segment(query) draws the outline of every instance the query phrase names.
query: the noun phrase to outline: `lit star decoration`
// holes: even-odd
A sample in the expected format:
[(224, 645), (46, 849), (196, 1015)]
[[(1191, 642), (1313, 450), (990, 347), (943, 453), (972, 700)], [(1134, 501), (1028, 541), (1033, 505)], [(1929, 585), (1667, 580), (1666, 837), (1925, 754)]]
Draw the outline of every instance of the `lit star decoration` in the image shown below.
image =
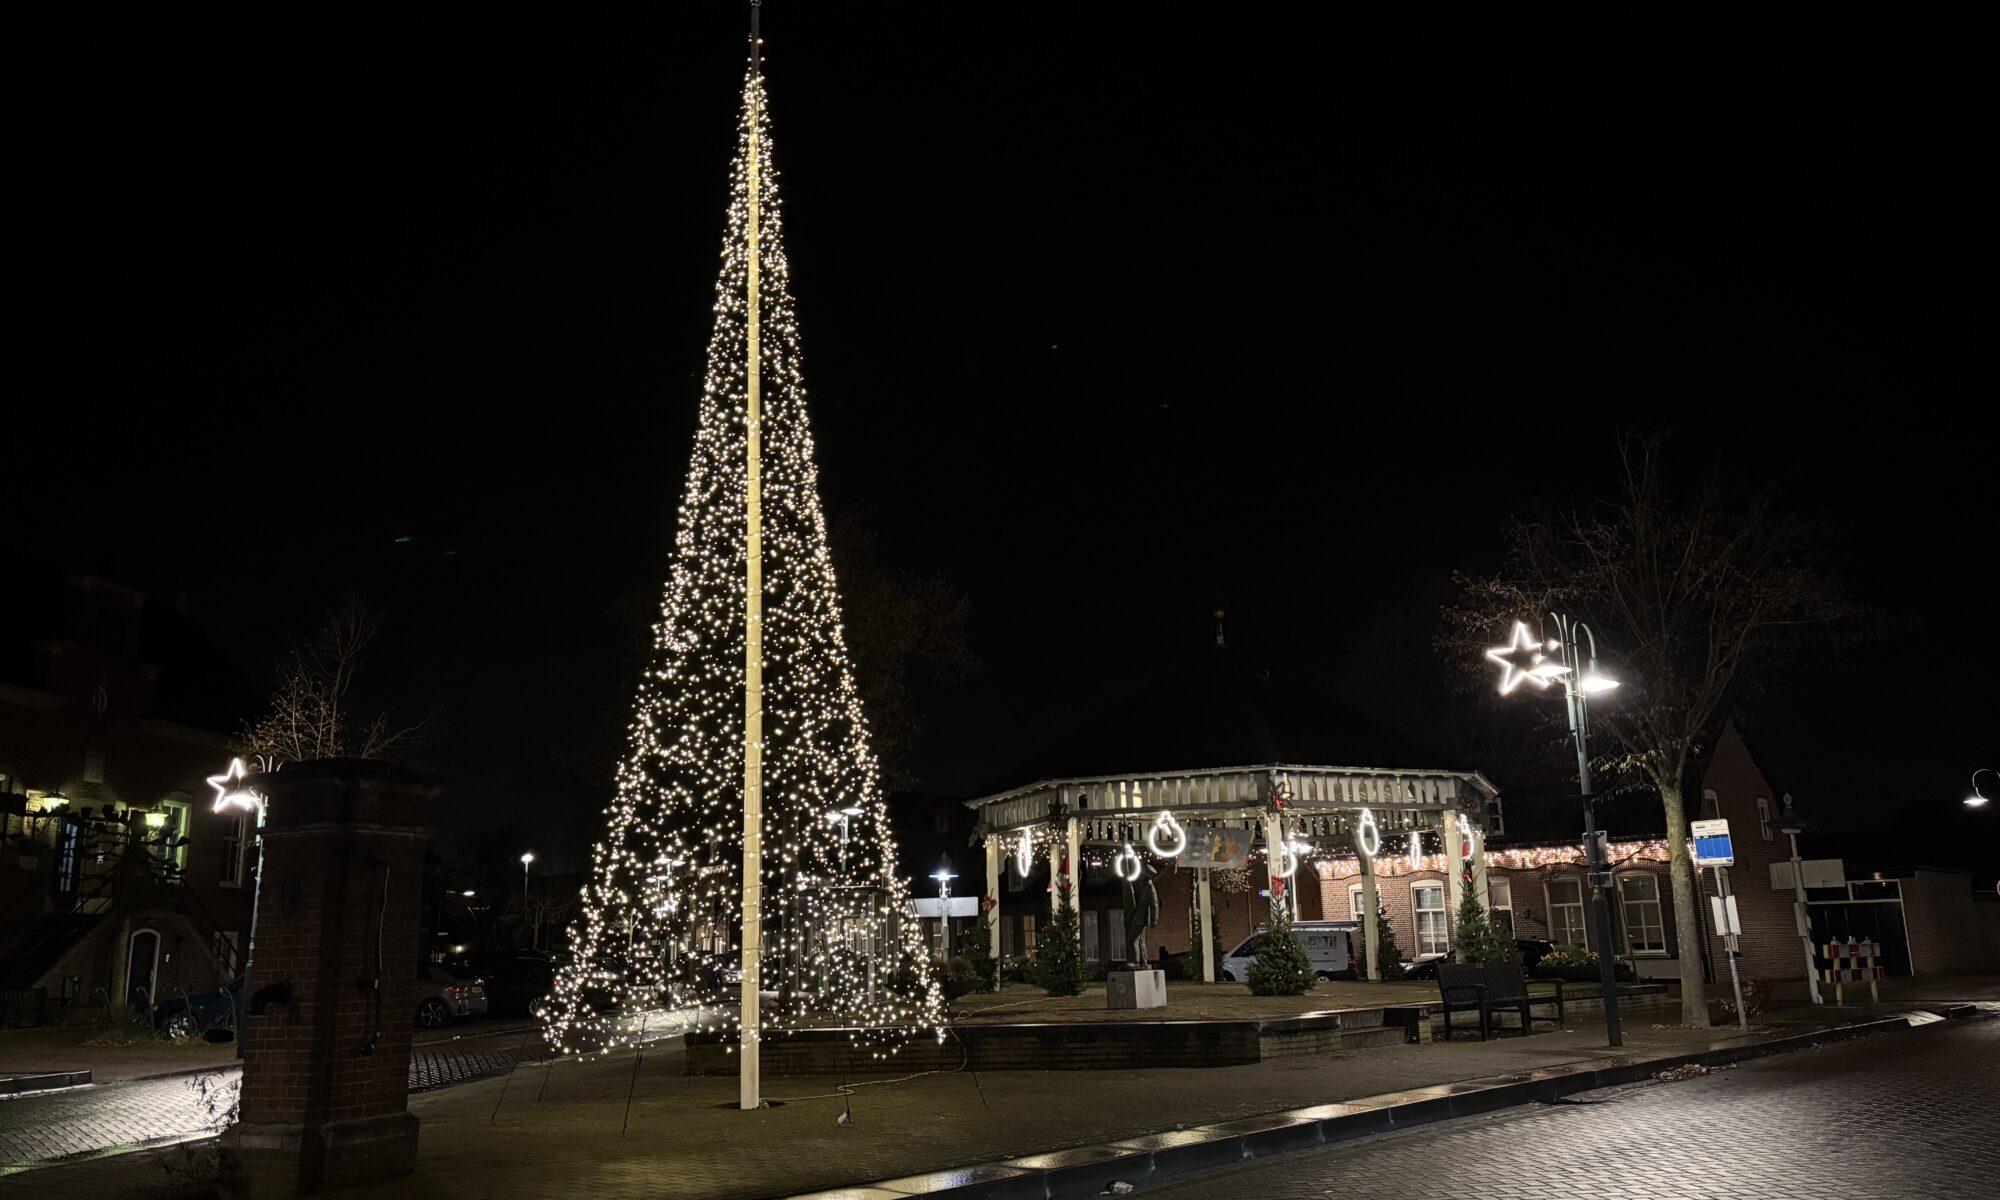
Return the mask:
[[(760, 192), (763, 685), (761, 1029), (838, 1025), (880, 1058), (922, 1028), (942, 1035), (941, 1004), (897, 861), (878, 772), (846, 649), (818, 485), (762, 78), (754, 69), (745, 76), (728, 218), (699, 416), (649, 668), (640, 680), (604, 841), (593, 847), (592, 878), (571, 941), (577, 953), (541, 1009), (552, 1038), (568, 1050), (602, 1051), (637, 1040), (620, 1010), (692, 1009), (697, 1030), (737, 1032), (737, 985), (725, 982), (740, 959), (747, 487), (746, 351), (750, 133), (756, 119)], [(852, 808), (848, 860), (822, 814)], [(612, 1012), (591, 1004), (599, 989), (609, 990)]]
[(1546, 690), (1552, 677), (1568, 669), (1549, 658), (1549, 646), (1530, 634), (1524, 622), (1514, 623), (1509, 645), (1488, 648), (1484, 656), (1502, 667), (1501, 695), (1509, 694), (1524, 681)]
[(242, 811), (256, 811), (261, 802), (261, 797), (245, 785), (246, 769), (242, 758), (232, 758), (228, 770), (223, 774), (207, 777), (206, 782), (216, 789), (217, 795), (213, 803), (213, 811), (219, 812), (231, 809)]

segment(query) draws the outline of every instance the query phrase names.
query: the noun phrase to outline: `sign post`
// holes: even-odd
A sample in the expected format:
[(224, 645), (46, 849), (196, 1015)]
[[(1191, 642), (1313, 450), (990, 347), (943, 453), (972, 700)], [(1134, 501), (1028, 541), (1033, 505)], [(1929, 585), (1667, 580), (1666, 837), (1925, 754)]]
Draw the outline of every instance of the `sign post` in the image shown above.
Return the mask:
[(1715, 871), (1718, 893), (1712, 904), (1717, 931), (1723, 935), (1725, 953), (1728, 957), (1733, 995), (1740, 1028), (1747, 1031), (1747, 1014), (1743, 1001), (1738, 964), (1740, 924), (1734, 897), (1730, 893), (1726, 868), (1733, 865), (1733, 847), (1727, 820), (1692, 821), (1691, 828), (1694, 844), (1695, 865), (1712, 867)]

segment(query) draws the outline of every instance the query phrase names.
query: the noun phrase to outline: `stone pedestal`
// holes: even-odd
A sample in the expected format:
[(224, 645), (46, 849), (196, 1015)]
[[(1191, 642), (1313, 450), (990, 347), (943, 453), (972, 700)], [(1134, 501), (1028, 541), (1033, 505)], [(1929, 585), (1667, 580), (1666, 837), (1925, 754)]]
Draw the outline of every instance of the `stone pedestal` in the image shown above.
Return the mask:
[(1155, 970), (1112, 970), (1107, 973), (1107, 1009), (1144, 1009), (1166, 1007), (1166, 992), (1164, 971)]
[(418, 1120), (406, 1109), (420, 945), (427, 802), (438, 790), (417, 774), (386, 763), (344, 759), (291, 764), (255, 778), (255, 787), (268, 798), (261, 881), (243, 1035), (243, 1073), (239, 1119), (221, 1138), (224, 1193), (245, 1198), (288, 1197), (381, 1180), (415, 1169)]

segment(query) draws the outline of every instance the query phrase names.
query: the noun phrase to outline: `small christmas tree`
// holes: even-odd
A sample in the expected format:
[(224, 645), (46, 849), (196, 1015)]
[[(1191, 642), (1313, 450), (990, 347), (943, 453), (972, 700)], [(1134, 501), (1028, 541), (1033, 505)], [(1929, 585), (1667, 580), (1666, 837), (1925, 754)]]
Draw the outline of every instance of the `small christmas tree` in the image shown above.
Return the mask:
[(1072, 899), (1067, 871), (1059, 871), (1056, 880), (1056, 900), (1051, 927), (1037, 945), (1035, 959), (1035, 978), (1050, 996), (1073, 996), (1081, 993), (1083, 972), (1078, 913)]
[(1515, 951), (1512, 940), (1496, 927), (1479, 903), (1474, 889), (1466, 887), (1457, 916), (1455, 945), (1457, 961), (1464, 963), (1500, 962)]
[[(1378, 932), (1376, 950), (1381, 960), (1380, 978), (1384, 981), (1401, 980), (1404, 975), (1403, 956), (1385, 905), (1378, 904), (1376, 919)], [(1355, 931), (1359, 959), (1364, 975), (1368, 968), (1365, 929)]]
[(969, 965), (980, 991), (998, 991), (998, 960), (991, 952), (994, 912), (998, 904), (993, 896), (981, 898), (979, 920), (972, 934), (969, 945), (963, 956)]
[(1292, 927), (1288, 906), (1280, 899), (1273, 907), (1273, 918), (1247, 974), (1249, 986), (1253, 995), (1301, 995), (1311, 990), (1316, 983), (1316, 974), (1305, 949)]

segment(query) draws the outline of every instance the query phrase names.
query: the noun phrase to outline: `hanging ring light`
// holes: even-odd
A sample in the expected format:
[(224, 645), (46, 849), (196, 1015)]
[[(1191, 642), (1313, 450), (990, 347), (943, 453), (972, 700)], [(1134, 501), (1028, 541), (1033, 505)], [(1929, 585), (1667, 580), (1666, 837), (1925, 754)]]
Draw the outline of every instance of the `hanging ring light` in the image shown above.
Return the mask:
[(1359, 849), (1364, 858), (1373, 859), (1379, 854), (1381, 847), (1380, 832), (1371, 810), (1364, 808), (1360, 810), (1357, 833)]
[(1409, 850), (1409, 862), (1410, 868), (1413, 872), (1422, 870), (1423, 851), (1422, 846), (1422, 830), (1413, 828), (1410, 833)]
[(1185, 829), (1168, 810), (1161, 810), (1147, 834), (1147, 841), (1152, 854), (1165, 859), (1176, 858), (1186, 850), (1188, 844)]
[(1115, 874), (1121, 879), (1127, 882), (1137, 882), (1141, 873), (1142, 861), (1133, 847), (1128, 841), (1113, 859), (1112, 866)]
[(1291, 841), (1285, 841), (1280, 844), (1280, 869), (1277, 873), (1277, 877), (1288, 879), (1294, 875), (1299, 866), (1300, 856), (1298, 850), (1298, 843)]
[(1015, 863), (1019, 875), (1025, 879), (1031, 872), (1033, 865), (1033, 848), (1030, 832), (1024, 829), (1019, 835), (1014, 855)]

